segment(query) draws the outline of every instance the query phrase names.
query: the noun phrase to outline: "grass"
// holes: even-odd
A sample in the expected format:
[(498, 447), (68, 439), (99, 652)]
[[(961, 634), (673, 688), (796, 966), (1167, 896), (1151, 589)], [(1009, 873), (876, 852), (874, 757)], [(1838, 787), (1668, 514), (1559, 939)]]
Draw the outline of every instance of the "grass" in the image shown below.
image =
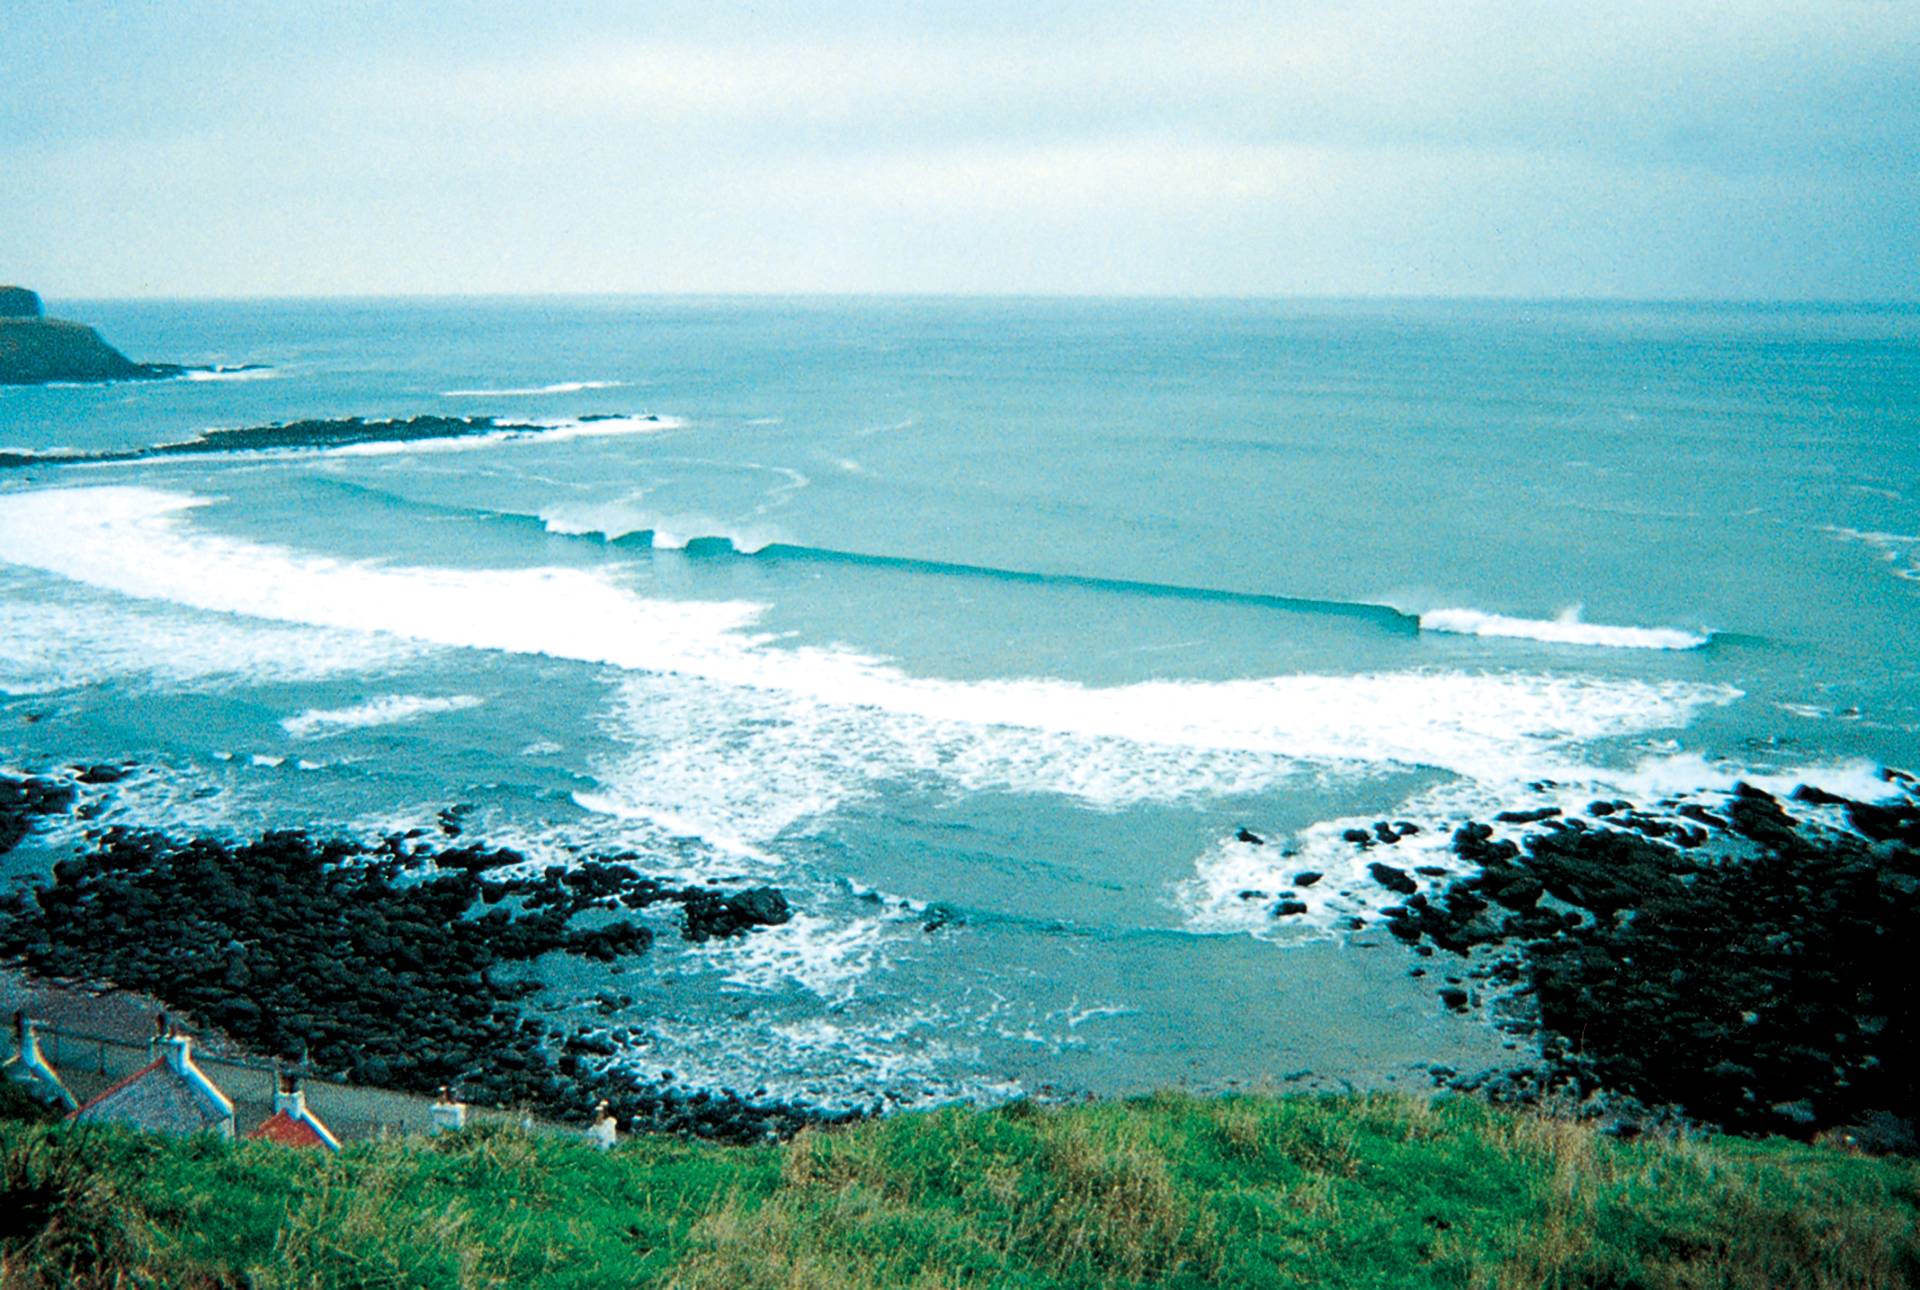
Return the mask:
[(1080, 1287), (1103, 1286), (1662, 1287), (1899, 1287), (1920, 1284), (1920, 1163), (1850, 1156), (1834, 1148), (1730, 1139), (1608, 1140), (1580, 1123), (1500, 1110), (1474, 1101), (1377, 1096), (1200, 1098), (1169, 1094), (1066, 1108), (947, 1109), (802, 1135), (783, 1145), (732, 1147), (645, 1136), (602, 1154), (578, 1142), (488, 1128), (442, 1138), (357, 1145), (330, 1159), (259, 1144), (179, 1139), (0, 1120), (0, 1286), (513, 1287)]

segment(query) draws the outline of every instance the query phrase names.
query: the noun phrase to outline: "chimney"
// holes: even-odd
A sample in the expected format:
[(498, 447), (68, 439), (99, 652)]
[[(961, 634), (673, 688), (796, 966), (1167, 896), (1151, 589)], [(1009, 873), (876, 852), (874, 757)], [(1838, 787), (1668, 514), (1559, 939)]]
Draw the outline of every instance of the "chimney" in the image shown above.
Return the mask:
[(199, 1072), (192, 1059), (192, 1037), (184, 1034), (167, 1034), (158, 1041), (161, 1056), (166, 1060), (168, 1067), (177, 1074), (190, 1078)]
[(585, 1132), (585, 1136), (592, 1145), (601, 1150), (609, 1150), (616, 1144), (618, 1136), (616, 1119), (610, 1114), (608, 1101), (600, 1100), (595, 1109), (595, 1119)]
[(13, 1058), (4, 1064), (7, 1076), (21, 1082), (41, 1100), (68, 1110), (74, 1110), (78, 1104), (54, 1070), (48, 1065), (39, 1049), (35, 1022), (22, 1011), (17, 1011), (14, 1016), (17, 1050)]
[(311, 1112), (307, 1105), (304, 1091), (299, 1087), (298, 1076), (291, 1071), (282, 1070), (278, 1073), (272, 1111), (307, 1129), (320, 1144), (330, 1151), (340, 1151), (340, 1143), (330, 1129)]
[(234, 1137), (234, 1105), (194, 1061), (192, 1055), (193, 1039), (190, 1035), (172, 1033), (163, 1013), (161, 1020), (167, 1031), (155, 1041), (167, 1068), (183, 1082), (204, 1105), (216, 1120), (217, 1130), (223, 1137)]
[(292, 1119), (303, 1120), (308, 1117), (304, 1093), (298, 1086), (298, 1078), (290, 1072), (282, 1071), (278, 1076), (273, 1101), (273, 1112), (286, 1114)]
[(448, 1087), (443, 1085), (439, 1090), (438, 1097), (429, 1110), (429, 1133), (435, 1135), (465, 1128), (467, 1107), (465, 1103), (454, 1099)]

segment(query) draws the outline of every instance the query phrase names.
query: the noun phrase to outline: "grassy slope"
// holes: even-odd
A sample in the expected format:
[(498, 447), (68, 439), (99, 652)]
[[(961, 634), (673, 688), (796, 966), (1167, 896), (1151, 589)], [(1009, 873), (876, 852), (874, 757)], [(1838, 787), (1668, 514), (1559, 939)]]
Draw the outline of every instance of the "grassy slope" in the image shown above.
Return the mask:
[(1733, 1140), (1615, 1143), (1576, 1123), (1504, 1112), (1464, 1098), (1435, 1103), (1400, 1097), (1161, 1097), (1064, 1109), (943, 1110), (802, 1136), (785, 1146), (727, 1147), (643, 1137), (602, 1155), (577, 1142), (495, 1131), (352, 1148), (331, 1161), (274, 1148), (1, 1123), (0, 1224), (5, 1251), (0, 1286), (253, 1284), (259, 1286), (1107, 1286), (1909, 1286), (1920, 1281), (1920, 1163), (1862, 1159), (1824, 1148)]

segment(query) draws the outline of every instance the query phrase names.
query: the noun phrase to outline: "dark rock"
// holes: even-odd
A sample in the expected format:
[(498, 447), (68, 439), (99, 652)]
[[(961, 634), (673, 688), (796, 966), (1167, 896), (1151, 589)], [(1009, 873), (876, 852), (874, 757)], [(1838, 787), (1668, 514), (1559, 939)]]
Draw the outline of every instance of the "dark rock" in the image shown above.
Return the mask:
[[(0, 894), (0, 955), (42, 976), (72, 976), (145, 991), (224, 1030), (256, 1053), (304, 1054), (316, 1073), (423, 1093), (472, 1074), (490, 1098), (563, 1119), (585, 1120), (599, 1096), (637, 1123), (745, 1141), (846, 1117), (728, 1095), (711, 1098), (712, 1115), (692, 1123), (625, 1073), (559, 1065), (562, 1038), (549, 1050), (537, 1020), (521, 1015), (521, 1001), (542, 991), (539, 982), (503, 974), (511, 965), (559, 951), (605, 961), (647, 950), (652, 935), (647, 926), (600, 914), (594, 927), (568, 926), (580, 909), (622, 906), (615, 896), (719, 903), (718, 917), (744, 927), (790, 918), (784, 897), (768, 888), (725, 896), (703, 889), (675, 890), (633, 872), (627, 864), (590, 861), (529, 876), (477, 878), (476, 873), (524, 860), (517, 853), (473, 847), (404, 855), (385, 842), (369, 847), (284, 830), (239, 843), (109, 828), (92, 838), (90, 850), (57, 864), (48, 884), (37, 891)], [(70, 784), (0, 778), (7, 802), (50, 806), (71, 798)], [(581, 1051), (604, 1057), (611, 1039), (596, 1033)]]
[(1678, 807), (1677, 814), (1695, 821), (1716, 830), (1724, 830), (1728, 828), (1728, 820), (1696, 804), (1688, 803)]
[[(1797, 820), (1779, 799), (1750, 785), (1727, 796), (1724, 818), (1692, 803), (1667, 803), (1700, 827), (1677, 827), (1623, 803), (1603, 802), (1590, 813), (1608, 823), (1579, 829), (1542, 820), (1521, 848), (1494, 841), (1490, 828), (1470, 823), (1455, 831), (1454, 850), (1480, 870), (1433, 894), (1423, 907), (1411, 898), (1389, 915), (1389, 930), (1419, 950), (1511, 946), (1484, 974), (1508, 992), (1509, 1029), (1538, 1025), (1541, 1066), (1500, 1083), (1497, 1095), (1524, 1101), (1561, 1087), (1581, 1097), (1606, 1089), (1641, 1106), (1675, 1107), (1687, 1119), (1744, 1132), (1841, 1133), (1877, 1112), (1914, 1106), (1919, 1063), (1907, 1055), (1920, 1039), (1920, 1013), (1902, 955), (1920, 929), (1920, 855), (1905, 835), (1907, 803), (1894, 803), (1856, 835)], [(1740, 838), (1739, 849), (1699, 855), (1710, 829)], [(1810, 790), (1791, 799), (1842, 809), (1852, 821), (1855, 804)]]
[(0, 774), (0, 856), (10, 851), (27, 835), (37, 817), (63, 813), (72, 807), (76, 793), (71, 785), (59, 781), (29, 776), (17, 777)]
[(1235, 834), (1236, 840), (1242, 843), (1259, 846), (1264, 844), (1264, 839), (1253, 833), (1245, 827), (1240, 827)]
[(771, 887), (760, 887), (729, 896), (716, 890), (698, 889), (682, 894), (683, 936), (690, 942), (698, 943), (711, 939), (738, 936), (757, 926), (785, 924), (792, 917), (789, 905), (781, 891)]
[(1342, 838), (1365, 849), (1374, 846), (1374, 837), (1368, 830), (1356, 828), (1344, 830)]
[(1418, 883), (1402, 870), (1379, 862), (1369, 863), (1369, 871), (1375, 882), (1391, 891), (1402, 894), (1414, 894), (1418, 889)]
[(1275, 903), (1271, 910), (1272, 917), (1284, 917), (1308, 913), (1309, 907), (1305, 902), (1294, 899), (1284, 899)]
[(1494, 817), (1498, 822), (1517, 824), (1535, 823), (1560, 816), (1562, 812), (1560, 808), (1551, 806), (1528, 810), (1515, 810), (1498, 812)]
[(1314, 871), (1303, 871), (1294, 875), (1292, 879), (1293, 885), (1300, 887), (1309, 887), (1319, 882), (1323, 876), (1322, 872)]
[(1440, 999), (1445, 1006), (1454, 1011), (1461, 1012), (1466, 1011), (1469, 1001), (1469, 995), (1466, 991), (1457, 987), (1449, 986), (1441, 989), (1437, 992)]

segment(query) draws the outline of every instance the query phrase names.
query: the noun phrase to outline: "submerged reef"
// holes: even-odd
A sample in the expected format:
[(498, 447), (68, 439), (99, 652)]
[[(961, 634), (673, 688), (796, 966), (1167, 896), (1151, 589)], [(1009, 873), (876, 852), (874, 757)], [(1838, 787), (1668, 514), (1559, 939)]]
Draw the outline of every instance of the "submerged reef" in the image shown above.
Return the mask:
[[(259, 452), (325, 451), (379, 445), (403, 445), (492, 436), (536, 437), (562, 428), (552, 423), (499, 420), (491, 416), (452, 416), (426, 414), (403, 418), (364, 418), (355, 416), (300, 420), (256, 426), (208, 430), (187, 439), (132, 448), (86, 452), (0, 451), (0, 469), (24, 469), (83, 464), (95, 465), (163, 458)], [(660, 423), (659, 415), (586, 414), (576, 419), (575, 425), (588, 426), (598, 423)]]

